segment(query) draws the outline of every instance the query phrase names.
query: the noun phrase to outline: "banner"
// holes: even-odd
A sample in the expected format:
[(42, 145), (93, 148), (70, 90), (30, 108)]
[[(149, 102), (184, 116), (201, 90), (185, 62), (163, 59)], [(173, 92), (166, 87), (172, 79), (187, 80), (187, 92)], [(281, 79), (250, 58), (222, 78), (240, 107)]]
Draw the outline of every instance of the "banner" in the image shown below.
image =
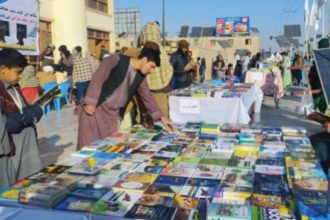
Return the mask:
[(38, 42), (39, 14), (39, 0), (0, 0), (0, 48), (7, 47), (18, 49), (22, 53), (26, 55), (39, 55)]
[(216, 33), (218, 36), (225, 35), (245, 35), (249, 34), (250, 30), (249, 17), (245, 16), (246, 17), (233, 17), (221, 18), (217, 18), (216, 25)]

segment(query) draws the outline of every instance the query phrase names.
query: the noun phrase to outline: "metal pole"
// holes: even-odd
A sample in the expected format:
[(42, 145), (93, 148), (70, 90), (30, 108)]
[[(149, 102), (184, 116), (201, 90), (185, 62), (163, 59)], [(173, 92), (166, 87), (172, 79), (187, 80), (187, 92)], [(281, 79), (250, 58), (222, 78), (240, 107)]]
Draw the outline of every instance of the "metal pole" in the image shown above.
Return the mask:
[(330, 0), (328, 0), (328, 27), (329, 25), (328, 29), (328, 33), (327, 36), (328, 34), (329, 46), (330, 44), (330, 35), (329, 37), (330, 31)]
[(162, 30), (163, 34), (162, 32), (163, 40), (163, 45), (165, 48), (165, 0), (162, 0), (162, 10), (163, 8), (162, 13)]

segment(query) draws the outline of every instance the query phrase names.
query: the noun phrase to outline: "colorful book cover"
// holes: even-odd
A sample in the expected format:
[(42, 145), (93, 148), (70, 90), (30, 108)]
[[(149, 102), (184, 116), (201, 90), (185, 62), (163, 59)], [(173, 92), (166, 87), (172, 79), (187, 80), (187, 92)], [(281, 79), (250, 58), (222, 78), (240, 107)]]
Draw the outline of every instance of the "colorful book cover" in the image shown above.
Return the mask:
[(87, 159), (80, 163), (67, 170), (67, 172), (77, 174), (91, 175), (95, 175), (98, 172), (106, 165), (111, 161), (106, 159), (101, 159), (95, 158), (95, 165), (94, 167), (90, 167), (88, 164), (88, 160)]
[(17, 201), (19, 196), (19, 192), (21, 191), (21, 188), (7, 187), (0, 189), (0, 198), (3, 199), (9, 200), (13, 200)]
[(176, 194), (177, 193), (181, 190), (182, 186), (175, 186), (165, 185), (151, 184), (146, 190), (144, 193), (145, 194), (159, 196), (164, 197), (168, 197), (173, 198)]
[(139, 172), (154, 174), (160, 174), (164, 168), (164, 166), (150, 166), (149, 163), (147, 164), (141, 164), (136, 171)]
[(171, 164), (172, 166), (177, 168), (180, 167), (192, 168), (196, 168), (200, 160), (200, 158), (192, 157), (185, 157), (181, 156), (183, 157), (178, 157), (173, 160)]
[(178, 220), (189, 219), (189, 217), (191, 213), (191, 209), (186, 209), (178, 208), (175, 213), (172, 219), (173, 220)]
[(210, 165), (204, 164), (200, 164), (196, 169), (192, 177), (193, 178), (198, 178), (215, 179), (221, 179), (225, 167), (224, 166)]
[(74, 196), (70, 196), (68, 197), (58, 205), (55, 208), (55, 209), (60, 210), (68, 210), (75, 211), (90, 212), (91, 210), (92, 205), (97, 201), (95, 200), (84, 198)]
[(101, 198), (108, 190), (106, 189), (102, 189), (84, 188), (77, 188), (71, 192), (71, 195), (83, 198), (92, 199), (96, 200)]
[(208, 150), (204, 147), (198, 146), (191, 146), (193, 147), (189, 147), (184, 150), (181, 155), (183, 157), (187, 157), (200, 158), (200, 159), (204, 157), (207, 151)]
[(55, 177), (58, 175), (56, 174), (43, 172), (39, 172), (37, 173), (32, 175), (28, 177), (29, 180), (33, 180), (35, 182), (42, 182), (40, 183), (49, 181), (51, 180), (56, 178)]
[(226, 159), (222, 159), (210, 158), (205, 158), (201, 159), (199, 163), (200, 165), (204, 164), (208, 165), (212, 165), (227, 166), (228, 164), (228, 162), (230, 158)]
[(153, 206), (159, 205), (169, 207), (171, 207), (173, 203), (173, 198), (169, 197), (166, 197), (157, 195), (143, 194), (136, 202), (136, 204), (146, 205)]
[(208, 212), (208, 219), (215, 219), (238, 220), (250, 220), (251, 218), (251, 212), (252, 214), (251, 206), (243, 205), (233, 205), (223, 204), (211, 203), (211, 205)]
[(118, 181), (118, 178), (104, 175), (98, 175), (96, 176), (86, 176), (78, 182), (78, 187), (83, 188), (104, 189), (109, 189), (114, 183)]
[(71, 167), (69, 166), (58, 165), (54, 164), (55, 165), (50, 165), (41, 170), (40, 172), (44, 172), (51, 173), (60, 174), (64, 172)]
[(128, 191), (141, 193), (145, 191), (150, 184), (148, 183), (134, 181), (118, 180), (117, 182), (112, 185), (113, 190), (116, 191), (121, 191), (123, 190)]
[(121, 191), (116, 192), (110, 191), (107, 193), (99, 200), (92, 206), (91, 211), (97, 213), (105, 215), (110, 215), (119, 217), (123, 217), (131, 208), (134, 204), (141, 196), (143, 194)]
[(215, 188), (211, 187), (194, 186), (186, 185), (184, 186), (183, 186), (179, 194), (182, 196), (198, 198), (212, 198)]
[[(288, 211), (288, 213), (281, 213), (279, 209), (275, 208), (266, 208), (254, 206), (252, 206), (252, 219), (255, 220), (270, 220), (277, 219), (281, 220), (290, 219), (295, 219), (294, 216), (290, 215)], [(288, 209), (287, 207), (286, 209)]]
[(182, 186), (187, 182), (188, 178), (188, 177), (169, 176), (163, 175), (159, 175), (155, 181), (154, 180), (154, 184), (161, 185), (167, 185), (172, 186), (170, 185), (178, 186)]
[(187, 183), (187, 185), (197, 186), (208, 187), (216, 187), (220, 184), (220, 180), (218, 179), (210, 179), (202, 178), (204, 179), (200, 178), (190, 178)]
[(253, 169), (249, 169), (232, 167), (226, 167), (222, 178), (221, 181), (222, 184), (225, 184), (229, 186), (236, 186), (253, 187), (254, 173)]
[(171, 220), (173, 215), (175, 211), (175, 208), (162, 206), (149, 206), (137, 204), (135, 204), (132, 208), (125, 216), (126, 218), (141, 219), (154, 219)]
[(182, 177), (188, 177), (192, 176), (193, 172), (194, 174), (194, 169), (190, 168), (175, 168), (171, 166), (166, 166), (168, 167), (165, 167), (161, 173), (161, 175), (171, 176)]
[(154, 182), (154, 180), (159, 176), (156, 174), (148, 173), (134, 172), (133, 173), (129, 173), (124, 179), (124, 180), (129, 181), (139, 182), (150, 183)]
[(173, 206), (177, 208), (181, 208), (188, 209), (197, 208), (198, 202), (198, 198), (183, 196), (176, 194), (175, 199), (174, 197), (174, 202)]

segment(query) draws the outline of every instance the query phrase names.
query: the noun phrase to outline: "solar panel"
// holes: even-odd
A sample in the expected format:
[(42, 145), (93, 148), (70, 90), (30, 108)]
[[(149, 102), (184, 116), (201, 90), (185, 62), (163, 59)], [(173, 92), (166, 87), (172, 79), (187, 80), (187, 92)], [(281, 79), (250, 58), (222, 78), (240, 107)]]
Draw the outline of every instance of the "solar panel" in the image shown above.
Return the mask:
[(297, 37), (301, 37), (301, 32), (300, 25), (285, 25), (284, 28), (284, 36), (286, 36), (288, 38)]
[(276, 36), (275, 39), (279, 46), (282, 47), (288, 47), (290, 44), (289, 40), (284, 36), (282, 35), (278, 36)]
[(213, 27), (203, 27), (202, 32), (202, 36), (206, 37), (213, 36), (214, 36), (215, 32), (215, 28)]
[(260, 33), (258, 29), (254, 27), (250, 27), (251, 31), (254, 33)]
[(326, 48), (324, 49), (320, 49), (312, 51), (314, 52), (315, 61), (322, 86), (325, 96), (328, 107), (329, 107), (330, 95), (330, 48)]
[(179, 37), (180, 37), (184, 38), (188, 36), (189, 26), (182, 26), (180, 32)]
[(192, 37), (200, 37), (201, 36), (202, 28), (203, 27), (192, 27), (192, 29), (190, 35)]
[(300, 45), (300, 43), (298, 39), (291, 39), (290, 42), (293, 46), (294, 47), (299, 47)]

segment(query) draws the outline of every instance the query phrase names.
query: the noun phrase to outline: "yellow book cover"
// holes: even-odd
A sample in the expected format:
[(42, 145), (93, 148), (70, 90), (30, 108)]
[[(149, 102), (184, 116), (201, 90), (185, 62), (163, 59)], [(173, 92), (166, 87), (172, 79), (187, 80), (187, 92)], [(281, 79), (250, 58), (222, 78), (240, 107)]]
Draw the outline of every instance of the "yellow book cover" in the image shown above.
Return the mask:
[(154, 181), (158, 176), (157, 174), (149, 173), (133, 172), (135, 173), (129, 173), (125, 178), (125, 180), (130, 181), (134, 181), (148, 183), (153, 183)]

